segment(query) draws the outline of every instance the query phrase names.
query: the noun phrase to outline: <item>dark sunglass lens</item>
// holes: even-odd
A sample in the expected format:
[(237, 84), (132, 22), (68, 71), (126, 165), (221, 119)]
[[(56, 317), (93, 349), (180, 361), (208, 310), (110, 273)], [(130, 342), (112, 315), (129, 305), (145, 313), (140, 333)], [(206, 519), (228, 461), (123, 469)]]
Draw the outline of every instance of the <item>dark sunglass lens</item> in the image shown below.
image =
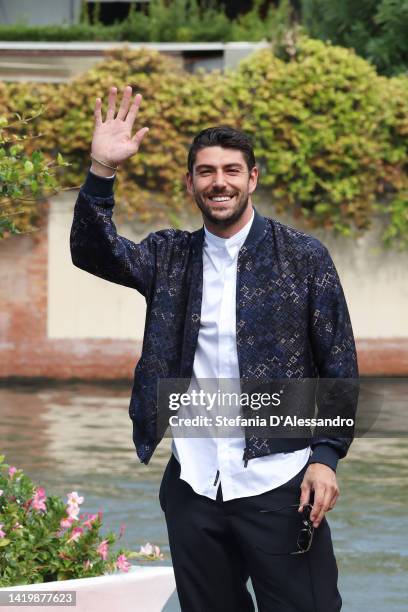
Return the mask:
[(310, 541), (311, 535), (310, 531), (306, 529), (302, 529), (299, 534), (298, 541), (298, 545), (301, 550), (305, 550), (308, 548)]
[(308, 520), (310, 520), (311, 507), (309, 506), (304, 506), (302, 515)]

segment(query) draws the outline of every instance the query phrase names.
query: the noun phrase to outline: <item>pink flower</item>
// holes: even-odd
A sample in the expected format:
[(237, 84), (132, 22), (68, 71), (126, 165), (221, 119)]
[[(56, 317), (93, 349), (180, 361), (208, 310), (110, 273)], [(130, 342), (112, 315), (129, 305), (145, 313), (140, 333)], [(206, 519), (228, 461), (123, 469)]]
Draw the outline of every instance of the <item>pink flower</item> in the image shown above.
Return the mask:
[(73, 529), (71, 536), (68, 540), (67, 542), (69, 543), (73, 541), (77, 541), (83, 533), (84, 530), (81, 528), (77, 527)]
[(83, 522), (83, 526), (91, 528), (96, 519), (98, 519), (98, 514), (89, 514), (87, 520)]
[(14, 531), (18, 529), (20, 529), (24, 527), (17, 521), (14, 525), (12, 529)]
[(103, 560), (106, 560), (108, 555), (108, 549), (109, 547), (108, 542), (107, 540), (103, 540), (99, 545), (97, 549), (97, 553), (101, 556)]
[(67, 511), (68, 517), (74, 520), (78, 520), (79, 509), (79, 505), (84, 501), (84, 498), (78, 495), (79, 494), (75, 491), (67, 494), (67, 498), (68, 500), (66, 509)]
[(85, 570), (92, 568), (93, 564), (89, 559), (84, 562), (83, 566)]
[(37, 488), (32, 501), (32, 506), (35, 510), (42, 511), (47, 511), (45, 503), (46, 499), (45, 493), (45, 489), (41, 487)]
[(6, 533), (2, 530), (3, 524), (0, 524), (0, 538), (4, 538), (6, 535)]
[(61, 519), (60, 524), (60, 525), (62, 529), (66, 529), (70, 528), (74, 520), (73, 518), (69, 517), (63, 519)]
[(127, 560), (126, 555), (122, 554), (118, 556), (118, 557), (115, 564), (117, 569), (122, 570), (120, 571), (128, 572), (131, 566), (131, 565)]
[(163, 559), (164, 555), (161, 553), (160, 549), (157, 545), (153, 545), (147, 541), (146, 545), (140, 547), (140, 549), (139, 553), (147, 556), (151, 556), (158, 559)]
[(68, 504), (66, 508), (67, 512), (69, 518), (73, 520), (78, 520), (79, 507), (78, 505), (74, 505)]
[(67, 494), (68, 499), (68, 503), (72, 505), (79, 505), (84, 502), (84, 497), (78, 496), (78, 493), (75, 491), (72, 492)]
[(17, 469), (15, 466), (10, 466), (8, 472), (10, 478), (12, 478), (15, 473), (16, 473)]
[(153, 550), (153, 546), (148, 542), (147, 541), (146, 545), (140, 547), (140, 554), (148, 555), (152, 554)]

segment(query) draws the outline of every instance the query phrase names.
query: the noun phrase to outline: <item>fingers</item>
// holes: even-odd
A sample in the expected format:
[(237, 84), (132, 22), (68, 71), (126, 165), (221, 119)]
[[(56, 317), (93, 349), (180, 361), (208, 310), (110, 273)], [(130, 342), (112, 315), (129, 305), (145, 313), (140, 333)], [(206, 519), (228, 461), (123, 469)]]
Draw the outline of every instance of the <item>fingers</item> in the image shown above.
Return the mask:
[[(116, 118), (123, 121), (126, 121), (131, 129), (138, 112), (142, 99), (142, 95), (137, 93), (132, 104), (130, 106), (132, 95), (132, 86), (126, 86), (123, 91), (122, 99)], [(106, 121), (115, 119), (117, 89), (116, 87), (111, 87), (109, 91), (108, 100), (108, 107), (106, 117)], [(95, 104), (95, 123), (99, 126), (102, 122), (102, 117), (101, 110), (102, 102), (100, 98), (97, 98)]]
[(325, 513), (333, 508), (339, 495), (339, 488), (337, 484), (336, 476), (331, 468), (323, 464), (316, 463), (310, 465), (305, 473), (301, 487), (301, 494), (299, 512), (301, 512), (305, 504), (309, 503), (312, 490), (313, 492), (313, 505), (310, 517), (314, 527), (318, 527), (324, 517)]
[(132, 94), (132, 90), (131, 86), (126, 86), (123, 91), (122, 101), (121, 102), (118, 113), (117, 114), (117, 119), (123, 120), (125, 119), (128, 112), (131, 98)]
[(127, 115), (126, 120), (127, 124), (128, 122), (131, 129), (138, 112), (142, 99), (142, 95), (139, 93), (137, 93)]
[(320, 523), (324, 516), (325, 512), (328, 507), (328, 498), (326, 490), (324, 487), (319, 487), (315, 490), (314, 497), (314, 501), (310, 517), (314, 527), (318, 527)]
[(324, 517), (325, 513), (331, 510), (336, 504), (339, 493), (338, 487), (332, 485), (325, 487), (319, 487), (315, 492), (313, 508), (310, 516), (314, 527), (318, 527)]
[(95, 105), (94, 114), (95, 122), (95, 126), (98, 126), (102, 124), (102, 114), (101, 112), (102, 102), (100, 98), (96, 98)]
[(339, 492), (336, 492), (333, 496), (330, 502), (328, 509), (328, 511), (332, 510), (337, 502), (337, 500), (339, 496)]
[(108, 108), (106, 117), (106, 121), (111, 120), (113, 120), (115, 112), (117, 88), (115, 87), (111, 87), (109, 91), (108, 100)]
[(300, 503), (298, 511), (302, 513), (303, 507), (303, 506), (309, 503), (311, 491), (311, 486), (309, 481), (305, 479), (302, 481), (301, 488), (301, 492)]

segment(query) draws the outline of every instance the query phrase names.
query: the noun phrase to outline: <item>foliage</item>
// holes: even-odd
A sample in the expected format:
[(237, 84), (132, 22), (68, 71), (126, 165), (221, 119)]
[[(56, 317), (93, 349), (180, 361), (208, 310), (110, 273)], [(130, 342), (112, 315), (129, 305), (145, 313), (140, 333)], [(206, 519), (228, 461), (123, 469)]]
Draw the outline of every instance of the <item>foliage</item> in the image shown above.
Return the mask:
[(238, 16), (237, 20), (233, 24), (233, 39), (254, 41), (267, 40), (272, 42), (280, 40), (289, 29), (294, 18), (294, 13), (291, 5), (290, 0), (281, 0), (276, 7), (272, 2), (267, 8), (266, 16), (261, 17), (262, 11), (262, 6), (265, 4), (263, 0), (254, 0), (252, 9), (246, 13)]
[[(57, 496), (46, 496), (44, 488), (35, 486), (32, 482), (21, 470), (4, 463), (4, 456), (0, 456), (0, 587), (37, 583), (77, 578), (97, 576), (115, 571), (130, 571), (129, 557), (152, 560), (164, 558), (158, 547), (154, 547), (148, 543), (137, 553), (122, 549), (112, 553), (111, 548), (116, 540), (115, 534), (111, 532), (104, 536), (99, 533), (102, 523), (102, 513), (92, 514), (79, 514), (80, 506), (84, 499), (75, 492), (69, 493), (67, 503)], [(122, 526), (119, 538), (123, 534)]]
[(37, 143), (43, 151), (51, 154), (57, 143), (62, 153), (72, 164), (60, 176), (61, 184), (68, 187), (80, 186), (84, 173), (89, 163), (89, 156), (93, 127), (93, 116), (92, 109), (96, 96), (106, 98), (106, 92), (110, 85), (130, 84), (145, 97), (137, 122), (150, 127), (149, 138), (145, 138), (140, 152), (122, 166), (117, 194), (123, 212), (138, 213), (142, 219), (152, 218), (151, 207), (147, 204), (151, 196), (151, 191), (160, 188), (162, 195), (161, 201), (167, 203), (172, 197), (175, 210), (184, 202), (180, 188), (183, 183), (184, 163), (188, 143), (197, 127), (204, 123), (218, 121), (225, 110), (226, 102), (223, 92), (224, 79), (219, 73), (191, 76), (179, 69), (166, 57), (156, 52), (145, 50), (134, 52), (124, 49), (110, 51), (106, 60), (82, 76), (65, 85), (11, 83), (7, 85), (7, 94), (2, 98), (0, 89), (0, 101), (6, 109), (10, 99), (17, 103), (17, 110), (21, 113), (32, 113), (40, 103), (47, 103), (47, 116), (39, 118), (38, 127), (47, 137), (38, 139)]
[[(143, 10), (137, 10), (135, 3), (131, 4), (127, 18), (110, 25), (102, 24), (99, 17), (100, 5), (96, 3), (91, 19), (83, 1), (80, 22), (76, 24), (30, 26), (22, 22), (11, 25), (0, 25), (0, 41), (68, 41), (187, 42), (276, 41), (290, 29), (295, 19), (294, 3), (289, 0), (281, 0), (276, 3), (268, 3), (265, 15), (265, 0), (253, 0), (252, 9), (232, 20), (228, 18), (222, 5), (214, 0), (150, 0)], [(374, 64), (381, 74), (395, 75), (408, 71), (408, 0), (301, 0), (301, 21), (310, 36), (355, 49), (357, 53)]]
[(378, 69), (382, 73), (390, 75), (408, 71), (408, 0), (339, 0), (302, 0), (303, 21), (311, 36), (331, 41), (336, 44), (354, 48), (356, 52), (372, 62)]
[(257, 135), (257, 155), (263, 166), (263, 184), (271, 186), (273, 198), (279, 208), (301, 216), (313, 226), (320, 226), (337, 231), (350, 236), (354, 230), (368, 229), (374, 214), (392, 209), (393, 213), (387, 233), (391, 233), (400, 246), (407, 246), (408, 235), (396, 219), (407, 210), (406, 190), (408, 185), (407, 168), (407, 79), (391, 80), (378, 76), (371, 66), (348, 50), (301, 38), (295, 61), (285, 63), (263, 51), (241, 63), (235, 82), (235, 88), (232, 98), (244, 117), (241, 127)]
[(137, 121), (138, 127), (147, 125), (150, 129), (138, 154), (122, 165), (116, 183), (117, 212), (133, 217), (136, 213), (141, 220), (157, 219), (158, 209), (164, 206), (170, 220), (183, 209), (195, 204), (185, 195), (184, 182), (188, 147), (194, 135), (205, 126), (228, 123), (242, 128), (254, 137), (256, 155), (261, 172), (261, 186), (269, 191), (271, 202), (281, 210), (301, 218), (311, 227), (323, 227), (349, 236), (368, 228), (374, 216), (381, 216), (386, 222), (385, 235), (388, 245), (408, 247), (407, 192), (408, 78), (402, 77), (389, 79), (377, 75), (372, 66), (349, 50), (303, 37), (295, 37), (281, 47), (278, 57), (266, 48), (245, 59), (235, 71), (187, 74), (169, 59), (152, 50), (131, 51), (127, 47), (110, 51), (105, 60), (83, 75), (66, 84), (57, 85), (13, 83), (0, 90), (0, 103), (6, 110), (11, 99), (20, 114), (34, 113), (39, 104), (47, 104), (47, 115), (39, 117), (39, 128), (46, 136), (38, 139), (37, 144), (46, 155), (52, 155), (57, 147), (71, 164), (61, 172), (60, 180), (63, 187), (79, 187), (89, 166), (89, 153), (93, 127), (93, 107), (96, 96), (105, 99), (108, 86), (129, 84), (144, 97)]
[(22, 24), (0, 26), (0, 40), (49, 41), (116, 41), (139, 42), (211, 42), (270, 39), (274, 34), (274, 28), (280, 25), (284, 17), (282, 11), (271, 6), (265, 19), (260, 15), (261, 0), (255, 0), (254, 7), (248, 14), (239, 16), (236, 20), (230, 20), (215, 1), (200, 2), (196, 0), (151, 0), (145, 12), (136, 10), (133, 3), (127, 18), (123, 21), (107, 26), (100, 23), (97, 10), (93, 15), (93, 19), (89, 19), (87, 13), (83, 11), (80, 24), (71, 25), (30, 26)]
[[(42, 151), (34, 150), (28, 155), (25, 149), (28, 140), (36, 137), (21, 133), (22, 126), (28, 126), (37, 116), (23, 117), (17, 113), (13, 114), (18, 119), (10, 120), (4, 116), (0, 116), (0, 239), (11, 234), (21, 233), (17, 226), (23, 225), (25, 231), (35, 231), (34, 225), (41, 215), (39, 205), (33, 206), (33, 203), (57, 192), (58, 186), (54, 172), (55, 165), (59, 167), (68, 165), (59, 152), (55, 161), (46, 162)], [(20, 215), (17, 225), (12, 217)]]

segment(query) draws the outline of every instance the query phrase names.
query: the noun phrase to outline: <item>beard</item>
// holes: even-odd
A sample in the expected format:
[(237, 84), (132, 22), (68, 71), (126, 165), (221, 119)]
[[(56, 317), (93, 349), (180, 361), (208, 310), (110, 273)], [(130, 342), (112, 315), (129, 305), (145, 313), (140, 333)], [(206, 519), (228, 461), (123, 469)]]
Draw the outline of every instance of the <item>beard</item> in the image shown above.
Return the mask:
[[(194, 196), (195, 201), (203, 216), (208, 222), (221, 227), (226, 228), (232, 225), (241, 218), (248, 206), (249, 200), (249, 195), (248, 191), (241, 193), (221, 193), (201, 194), (195, 191)], [(232, 203), (229, 201), (224, 204), (217, 204), (213, 206), (210, 205), (207, 200), (208, 195), (220, 195), (234, 195), (235, 197)]]

